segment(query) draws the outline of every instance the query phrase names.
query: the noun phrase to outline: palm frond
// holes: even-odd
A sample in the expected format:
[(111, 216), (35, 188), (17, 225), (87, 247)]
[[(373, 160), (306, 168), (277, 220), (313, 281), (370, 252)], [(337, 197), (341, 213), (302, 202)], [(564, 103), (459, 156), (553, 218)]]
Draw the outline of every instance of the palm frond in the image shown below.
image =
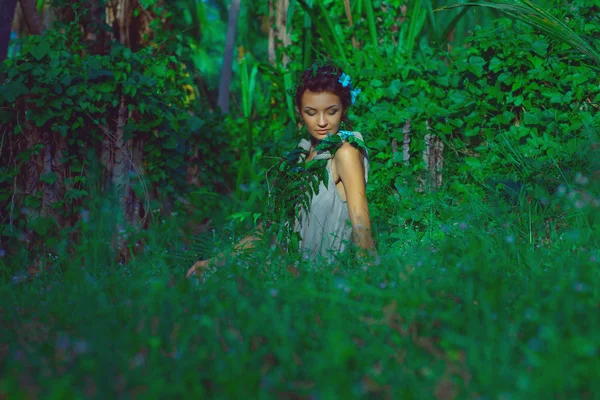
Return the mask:
[(598, 67), (600, 67), (600, 53), (583, 38), (570, 28), (562, 21), (543, 8), (528, 0), (501, 0), (503, 1), (458, 4), (440, 7), (433, 11), (439, 11), (448, 10), (461, 7), (483, 7), (495, 9), (502, 12), (510, 17), (523, 22), (541, 31), (554, 39), (566, 44), (579, 51), (586, 56)]

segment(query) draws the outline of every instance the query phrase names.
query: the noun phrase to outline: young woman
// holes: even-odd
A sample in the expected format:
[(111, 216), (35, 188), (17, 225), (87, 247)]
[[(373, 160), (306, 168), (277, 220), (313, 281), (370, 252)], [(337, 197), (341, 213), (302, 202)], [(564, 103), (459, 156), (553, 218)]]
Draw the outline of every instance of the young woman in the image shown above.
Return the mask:
[[(300, 246), (306, 258), (316, 259), (322, 257), (331, 261), (336, 254), (345, 250), (347, 241), (351, 239), (362, 251), (360, 255), (378, 258), (371, 232), (371, 223), (366, 194), (366, 187), (369, 169), (369, 160), (367, 151), (353, 146), (346, 140), (350, 135), (362, 141), (361, 133), (339, 129), (348, 124), (347, 111), (360, 91), (352, 88), (350, 77), (333, 66), (326, 65), (306, 70), (299, 80), (295, 95), (296, 106), (310, 136), (309, 140), (303, 138), (298, 145), (306, 151), (304, 161), (319, 159), (327, 160), (326, 166), (329, 177), (327, 186), (321, 181), (318, 192), (312, 198), (309, 209), (300, 211), (294, 223), (294, 231), (299, 232), (301, 239)], [(339, 135), (343, 138), (342, 144), (333, 155), (326, 151), (316, 151), (315, 147), (329, 135)], [(209, 265), (214, 262), (218, 265), (224, 262), (224, 253), (214, 258), (197, 262), (187, 271), (187, 277), (201, 273)], [(259, 240), (257, 235), (248, 235), (236, 245), (234, 254), (241, 249), (254, 247), (254, 242)]]

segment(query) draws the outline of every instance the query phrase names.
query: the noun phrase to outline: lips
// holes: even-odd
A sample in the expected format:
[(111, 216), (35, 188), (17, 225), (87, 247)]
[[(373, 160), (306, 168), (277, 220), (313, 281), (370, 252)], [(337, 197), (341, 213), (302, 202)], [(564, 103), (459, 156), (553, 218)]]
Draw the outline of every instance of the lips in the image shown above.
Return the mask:
[(329, 131), (325, 130), (316, 130), (316, 132), (321, 134), (325, 134)]

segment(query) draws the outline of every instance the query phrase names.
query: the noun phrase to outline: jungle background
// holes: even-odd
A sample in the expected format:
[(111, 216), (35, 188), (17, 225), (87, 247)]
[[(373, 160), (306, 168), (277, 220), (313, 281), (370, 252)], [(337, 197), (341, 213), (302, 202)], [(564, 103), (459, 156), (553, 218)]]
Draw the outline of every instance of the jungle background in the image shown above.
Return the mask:
[[(599, 121), (600, 7), (592, 0), (503, 1), (487, 2), (340, 0), (170, 0), (94, 0), (88, 1), (0, 0), (0, 358), (0, 398), (149, 398), (182, 397), (316, 399), (359, 398), (445, 399), (598, 398), (599, 357), (598, 136)], [(381, 265), (365, 266), (347, 254), (335, 268), (310, 265), (293, 252), (284, 255), (270, 240), (209, 273), (205, 283), (183, 277), (194, 262), (229, 248), (272, 211), (267, 195), (285, 157), (302, 137), (291, 97), (286, 94), (299, 73), (320, 58), (337, 62), (362, 91), (349, 116), (353, 126), (364, 135), (372, 162), (367, 192)]]

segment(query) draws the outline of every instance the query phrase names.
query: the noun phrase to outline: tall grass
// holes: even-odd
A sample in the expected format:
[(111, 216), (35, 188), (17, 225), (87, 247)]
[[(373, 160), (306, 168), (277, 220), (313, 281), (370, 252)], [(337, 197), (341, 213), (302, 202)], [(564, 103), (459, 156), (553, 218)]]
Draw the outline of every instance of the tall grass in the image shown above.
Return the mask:
[[(528, 217), (537, 211), (524, 200), (507, 207), (474, 194), (459, 205), (446, 194), (429, 200), (437, 220), (429, 232), (396, 226), (403, 240), (381, 238), (382, 265), (368, 268), (343, 255), (335, 266), (311, 264), (293, 255), (280, 256), (267, 242), (212, 273), (204, 285), (183, 278), (186, 269), (194, 260), (211, 254), (192, 254), (177, 229), (184, 219), (176, 216), (157, 225), (144, 237), (143, 249), (129, 265), (118, 265), (108, 255), (107, 233), (113, 214), (108, 206), (92, 212), (83, 239), (72, 254), (45, 254), (39, 276), (26, 278), (27, 256), (0, 259), (2, 274), (0, 290), (0, 347), (3, 355), (0, 394), (7, 398), (106, 398), (157, 397), (274, 398), (304, 396), (327, 398), (501, 398), (592, 398), (598, 388), (598, 358), (600, 318), (596, 310), (600, 300), (598, 210), (566, 195), (556, 196), (554, 206), (571, 213), (559, 229), (547, 231), (544, 223)], [(217, 237), (203, 236), (206, 251), (224, 247)]]

